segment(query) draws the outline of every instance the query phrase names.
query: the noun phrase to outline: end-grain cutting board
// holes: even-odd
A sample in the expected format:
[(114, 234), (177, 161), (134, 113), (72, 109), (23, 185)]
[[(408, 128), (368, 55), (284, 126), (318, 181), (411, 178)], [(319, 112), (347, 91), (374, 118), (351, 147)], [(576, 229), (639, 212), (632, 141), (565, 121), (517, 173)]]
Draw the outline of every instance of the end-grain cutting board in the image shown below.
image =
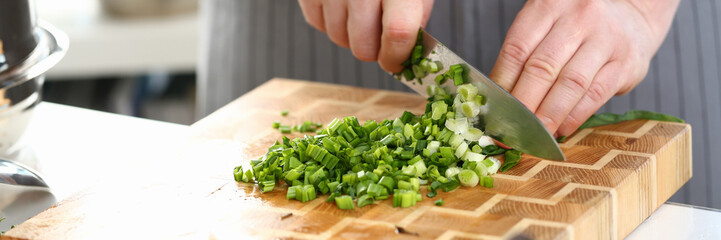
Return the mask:
[[(270, 126), (274, 120), (288, 124), (298, 124), (305, 120), (327, 123), (335, 117), (354, 115), (361, 120), (398, 117), (406, 108), (417, 114), (424, 110), (425, 100), (418, 95), (281, 79), (273, 79), (192, 126), (193, 133), (187, 145), (179, 146), (179, 152), (165, 168), (146, 171), (155, 175), (161, 172), (168, 173), (157, 179), (141, 173), (129, 173), (132, 177), (86, 190), (29, 220), (4, 235), (2, 239), (116, 238), (213, 239), (278, 238), (322, 239), (333, 238), (376, 238), (442, 239), (471, 238), (495, 239), (524, 234), (535, 239), (617, 239), (625, 237), (691, 177), (691, 127), (685, 124), (640, 120), (582, 130), (560, 145), (569, 161), (563, 162), (548, 161), (526, 156), (510, 171), (496, 175), (494, 188), (461, 188), (449, 193), (441, 193), (434, 199), (443, 198), (446, 204), (438, 208), (429, 198), (412, 208), (393, 208), (391, 200), (379, 201), (375, 204), (353, 210), (340, 210), (332, 203), (326, 203), (323, 196), (306, 204), (285, 199), (285, 187), (278, 187), (273, 192), (262, 194), (254, 185), (233, 182), (231, 171), (234, 166), (264, 154), (267, 147), (283, 136)], [(279, 112), (286, 109), (291, 111), (287, 117), (280, 116)], [(147, 179), (171, 180), (153, 182)], [(397, 234), (398, 226), (404, 230)]]

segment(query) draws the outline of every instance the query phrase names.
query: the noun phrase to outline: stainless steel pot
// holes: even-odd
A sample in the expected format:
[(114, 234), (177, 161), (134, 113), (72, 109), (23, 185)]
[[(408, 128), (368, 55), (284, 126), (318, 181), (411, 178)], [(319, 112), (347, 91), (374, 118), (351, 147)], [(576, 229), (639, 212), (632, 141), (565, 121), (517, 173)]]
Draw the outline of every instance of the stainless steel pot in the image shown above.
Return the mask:
[(33, 0), (14, 0), (12, 1), (0, 1), (0, 156), (7, 156), (17, 149), (17, 144), (28, 125), (34, 108), (41, 100), (42, 85), (44, 81), (44, 73), (60, 61), (67, 50), (69, 42), (67, 36), (61, 31), (42, 21), (38, 23)]

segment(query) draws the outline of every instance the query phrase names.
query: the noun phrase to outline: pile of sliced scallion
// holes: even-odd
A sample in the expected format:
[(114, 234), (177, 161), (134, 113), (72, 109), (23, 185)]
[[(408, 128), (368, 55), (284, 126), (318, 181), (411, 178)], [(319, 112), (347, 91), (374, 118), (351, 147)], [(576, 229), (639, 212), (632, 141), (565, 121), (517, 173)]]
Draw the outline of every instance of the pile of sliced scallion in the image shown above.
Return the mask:
[(275, 143), (261, 159), (251, 161), (248, 167), (239, 166), (234, 169), (234, 177), (237, 182), (256, 182), (262, 192), (272, 191), (278, 183), (284, 182), (288, 185), (287, 198), (305, 202), (315, 199), (318, 194), (329, 194), (326, 201), (335, 202), (340, 209), (351, 209), (371, 204), (375, 201), (393, 198), (393, 205), (399, 207), (410, 207), (423, 199), (420, 192), (422, 185), (428, 189), (427, 197), (435, 197), (438, 189), (448, 192), (461, 186), (470, 187), (478, 186), (493, 187), (493, 180), (490, 175), (495, 174), (501, 167), (501, 161), (489, 155), (506, 154), (506, 163), (518, 161), (521, 153), (513, 150), (508, 151), (495, 145), (490, 137), (484, 136), (482, 131), (473, 126), (483, 112), (482, 107), (485, 103), (477, 88), (471, 84), (466, 83), (458, 86), (458, 94), (448, 94), (448, 90), (435, 85), (424, 114), (418, 116), (406, 111), (398, 119), (378, 121), (369, 120), (362, 124), (354, 116), (335, 119), (315, 136), (291, 139), (283, 137), (282, 141)]
[[(493, 139), (484, 135), (483, 131), (475, 127), (480, 115), (485, 114), (486, 99), (473, 84), (468, 83), (467, 69), (461, 65), (451, 65), (447, 71), (437, 76), (434, 85), (428, 87), (429, 98), (424, 114), (416, 115), (406, 111), (397, 119), (380, 121), (368, 120), (362, 124), (353, 116), (332, 120), (325, 129), (317, 130), (318, 135), (292, 139), (284, 137), (269, 148), (267, 153), (259, 159), (251, 161), (249, 166), (239, 166), (234, 169), (234, 179), (239, 182), (256, 182), (262, 192), (272, 191), (278, 183), (284, 182), (288, 187), (286, 198), (305, 202), (315, 199), (318, 193), (328, 195), (326, 202), (335, 202), (340, 209), (351, 209), (393, 197), (393, 207), (410, 207), (423, 199), (420, 190), (422, 186), (428, 189), (427, 197), (432, 198), (436, 196), (439, 189), (448, 192), (461, 186), (468, 187), (483, 186), (489, 188), (493, 187), (493, 174), (500, 170), (504, 171), (517, 164), (521, 153), (515, 150), (507, 150), (494, 145)], [(418, 42), (402, 73), (409, 80), (440, 72), (443, 68), (440, 62), (434, 62), (422, 57), (421, 39), (419, 34)], [(457, 94), (453, 94), (441, 85), (450, 79), (457, 87)], [(504, 164), (492, 155), (506, 154)], [(320, 128), (320, 124), (306, 123), (308, 128)], [(436, 200), (435, 205), (443, 205), (443, 200)], [(284, 128), (278, 123), (274, 123), (273, 127)]]

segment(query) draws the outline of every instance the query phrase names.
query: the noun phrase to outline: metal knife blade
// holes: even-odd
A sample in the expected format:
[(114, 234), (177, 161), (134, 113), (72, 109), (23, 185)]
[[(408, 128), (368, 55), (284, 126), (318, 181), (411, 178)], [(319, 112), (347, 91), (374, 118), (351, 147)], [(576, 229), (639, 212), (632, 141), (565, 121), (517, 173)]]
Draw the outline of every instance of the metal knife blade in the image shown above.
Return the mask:
[[(480, 119), (476, 127), (482, 130), (488, 135), (505, 144), (527, 154), (551, 160), (565, 161), (565, 157), (555, 139), (530, 110), (508, 92), (482, 73), (467, 63), (453, 52), (425, 31), (422, 31), (423, 56), (433, 61), (440, 61), (443, 65), (443, 69), (435, 74), (430, 74), (421, 79), (424, 84), (419, 84), (417, 80), (408, 80), (401, 77), (400, 81), (421, 95), (427, 97), (427, 87), (435, 83), (435, 77), (444, 72), (452, 65), (461, 64), (468, 68), (471, 83), (479, 89), (479, 93), (487, 98), (487, 108), (486, 114), (481, 114)], [(443, 86), (449, 88), (454, 93), (456, 89), (452, 80), (446, 82)]]

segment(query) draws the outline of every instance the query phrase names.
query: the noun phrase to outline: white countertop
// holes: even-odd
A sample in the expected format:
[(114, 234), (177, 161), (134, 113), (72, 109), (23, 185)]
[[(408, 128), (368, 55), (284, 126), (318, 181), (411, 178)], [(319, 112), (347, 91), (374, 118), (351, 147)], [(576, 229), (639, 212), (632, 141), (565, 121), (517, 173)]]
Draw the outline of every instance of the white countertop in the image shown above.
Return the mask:
[(188, 126), (109, 113), (44, 102), (38, 106), (28, 131), (25, 145), (34, 153), (37, 163), (25, 161), (28, 165), (34, 165), (43, 175), (58, 199), (63, 199), (92, 183), (94, 179), (110, 177), (117, 174), (123, 175), (134, 168), (148, 166), (153, 160), (169, 152), (172, 147), (177, 146), (187, 130)]
[(60, 201), (102, 179), (133, 177), (134, 169), (142, 168), (147, 169), (159, 164), (161, 159), (167, 158), (167, 154), (183, 140), (187, 130), (187, 126), (132, 117), (67, 106), (53, 103), (43, 102), (37, 106), (31, 123), (21, 142), (23, 149), (13, 159), (38, 170), (51, 188), (54, 196), (47, 196), (48, 199), (33, 199), (27, 208), (21, 205), (0, 210), (0, 218), (7, 217), (0, 225), (0, 232), (5, 231), (11, 226), (19, 223), (52, 205), (56, 201)]
[[(32, 123), (24, 140), (26, 148), (20, 156), (22, 162), (38, 169), (43, 175), (52, 189), (55, 200), (61, 200), (99, 180), (114, 177), (127, 177), (134, 169), (156, 167), (159, 161), (181, 143), (189, 128), (186, 126), (107, 113), (44, 102), (38, 106)], [(663, 205), (633, 232), (626, 239), (721, 239), (721, 211), (701, 208), (680, 204), (668, 203)], [(7, 230), (10, 225), (16, 224), (44, 209), (37, 206), (30, 206), (24, 211), (10, 211), (0, 212), (0, 217), (7, 216), (7, 220), (0, 224), (0, 231)]]
[(639, 240), (654, 239), (658, 240), (693, 239), (721, 239), (721, 212), (717, 209), (710, 209), (674, 203), (665, 203), (658, 209), (626, 238), (630, 240)]

